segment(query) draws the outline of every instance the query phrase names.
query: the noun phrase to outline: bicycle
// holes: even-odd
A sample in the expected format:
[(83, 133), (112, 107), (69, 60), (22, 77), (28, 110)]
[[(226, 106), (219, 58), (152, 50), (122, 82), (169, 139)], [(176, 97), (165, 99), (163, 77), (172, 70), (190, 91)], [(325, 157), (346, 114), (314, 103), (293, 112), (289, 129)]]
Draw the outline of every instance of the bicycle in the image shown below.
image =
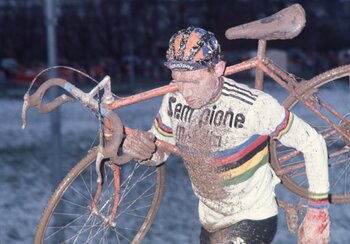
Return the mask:
[[(57, 78), (51, 79), (42, 84), (34, 94), (29, 95), (29, 91), (25, 94), (22, 115), (24, 128), (26, 121), (26, 113), (30, 107), (36, 106), (39, 112), (49, 112), (66, 102), (76, 99), (95, 113), (101, 123), (99, 145), (91, 150), (85, 158), (78, 162), (62, 181), (54, 192), (45, 209), (39, 223), (35, 237), (35, 243), (53, 242), (55, 236), (66, 243), (76, 243), (97, 241), (104, 242), (110, 241), (140, 243), (149, 229), (158, 210), (163, 191), (165, 176), (164, 166), (152, 167), (143, 166), (136, 162), (128, 162), (132, 159), (117, 153), (124, 135), (133, 131), (124, 127), (114, 110), (121, 107), (168, 93), (177, 91), (177, 85), (172, 82), (168, 85), (116, 100), (111, 91), (110, 79), (108, 75), (89, 92), (85, 93), (65, 80)], [(309, 80), (300, 80), (294, 75), (280, 68), (266, 56), (266, 43), (270, 40), (295, 38), (305, 26), (305, 13), (301, 5), (295, 4), (266, 18), (228, 29), (225, 36), (229, 39), (249, 38), (258, 40), (258, 49), (257, 56), (244, 62), (226, 67), (225, 76), (256, 68), (255, 85), (257, 89), (263, 89), (263, 77), (265, 73), (281, 86), (286, 89), (289, 95), (282, 104), (306, 120), (312, 116), (312, 125), (326, 140), (329, 155), (330, 203), (350, 203), (350, 195), (347, 191), (347, 174), (350, 150), (350, 109), (344, 106), (348, 103), (329, 105), (332, 101), (327, 100), (327, 95), (339, 86), (342, 93), (346, 84), (343, 78), (350, 78), (350, 65), (341, 66), (323, 73)], [(302, 198), (308, 199), (307, 183), (303, 158), (298, 151), (282, 146), (276, 141), (270, 142), (271, 165), (285, 187)], [(64, 94), (46, 104), (41, 103), (46, 90), (53, 86), (62, 87), (69, 95)], [(186, 157), (176, 146), (157, 140), (155, 144), (165, 150)], [(290, 218), (291, 231), (295, 226), (295, 211)], [(56, 219), (54, 216), (63, 215), (63, 211), (71, 213)], [(337, 98), (350, 99), (340, 94)], [(99, 97), (99, 91), (103, 91), (103, 97)], [(82, 189), (88, 192), (81, 194)]]

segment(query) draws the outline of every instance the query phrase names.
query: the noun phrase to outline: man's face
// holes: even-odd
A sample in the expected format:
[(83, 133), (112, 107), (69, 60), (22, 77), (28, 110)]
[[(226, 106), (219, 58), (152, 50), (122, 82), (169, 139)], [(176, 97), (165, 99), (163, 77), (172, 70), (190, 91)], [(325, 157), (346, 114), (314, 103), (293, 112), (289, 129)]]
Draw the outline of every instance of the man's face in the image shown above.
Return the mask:
[(178, 86), (179, 91), (183, 96), (189, 106), (193, 108), (200, 108), (208, 103), (211, 99), (217, 83), (218, 79), (214, 71), (207, 69), (203, 69), (192, 71), (172, 71), (172, 77), (175, 81)]

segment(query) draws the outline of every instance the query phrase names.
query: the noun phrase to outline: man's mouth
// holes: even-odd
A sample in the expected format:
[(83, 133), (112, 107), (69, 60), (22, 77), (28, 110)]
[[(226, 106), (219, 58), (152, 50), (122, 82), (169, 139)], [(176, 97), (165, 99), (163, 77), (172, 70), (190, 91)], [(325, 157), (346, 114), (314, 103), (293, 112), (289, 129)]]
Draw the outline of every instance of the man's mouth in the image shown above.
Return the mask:
[(195, 103), (195, 99), (186, 99), (186, 103), (191, 106), (192, 105)]

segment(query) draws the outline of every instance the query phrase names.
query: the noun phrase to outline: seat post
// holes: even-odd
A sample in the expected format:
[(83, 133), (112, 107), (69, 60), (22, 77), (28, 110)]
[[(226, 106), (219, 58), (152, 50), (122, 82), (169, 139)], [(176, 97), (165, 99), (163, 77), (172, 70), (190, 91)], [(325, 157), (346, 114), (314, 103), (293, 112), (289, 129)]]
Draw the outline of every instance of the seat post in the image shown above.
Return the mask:
[[(255, 75), (255, 88), (259, 90), (263, 90), (263, 83), (264, 75), (263, 71), (258, 68), (256, 68)], [(266, 54), (266, 40), (259, 40), (258, 45), (257, 57), (260, 61), (265, 58)]]

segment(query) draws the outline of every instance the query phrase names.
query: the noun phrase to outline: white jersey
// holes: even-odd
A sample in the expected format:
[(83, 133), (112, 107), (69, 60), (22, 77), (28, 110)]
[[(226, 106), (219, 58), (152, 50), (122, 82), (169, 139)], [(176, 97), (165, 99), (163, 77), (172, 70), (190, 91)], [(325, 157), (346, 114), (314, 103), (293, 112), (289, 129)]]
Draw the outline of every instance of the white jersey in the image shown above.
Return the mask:
[(220, 87), (210, 103), (199, 109), (190, 108), (180, 93), (170, 93), (165, 95), (159, 112), (155, 120), (151, 131), (160, 139), (179, 146), (183, 151), (193, 156), (194, 160), (185, 160), (195, 194), (199, 199), (199, 214), (202, 225), (209, 231), (214, 231), (228, 226), (244, 219), (261, 220), (277, 214), (277, 205), (275, 199), (274, 189), (279, 180), (269, 165), (269, 138), (276, 138), (283, 144), (295, 148), (304, 154), (310, 191), (316, 199), (326, 195), (329, 188), (328, 183), (327, 152), (324, 140), (314, 129), (282, 106), (271, 96), (263, 92), (238, 83), (230, 79), (222, 77), (220, 81)]

